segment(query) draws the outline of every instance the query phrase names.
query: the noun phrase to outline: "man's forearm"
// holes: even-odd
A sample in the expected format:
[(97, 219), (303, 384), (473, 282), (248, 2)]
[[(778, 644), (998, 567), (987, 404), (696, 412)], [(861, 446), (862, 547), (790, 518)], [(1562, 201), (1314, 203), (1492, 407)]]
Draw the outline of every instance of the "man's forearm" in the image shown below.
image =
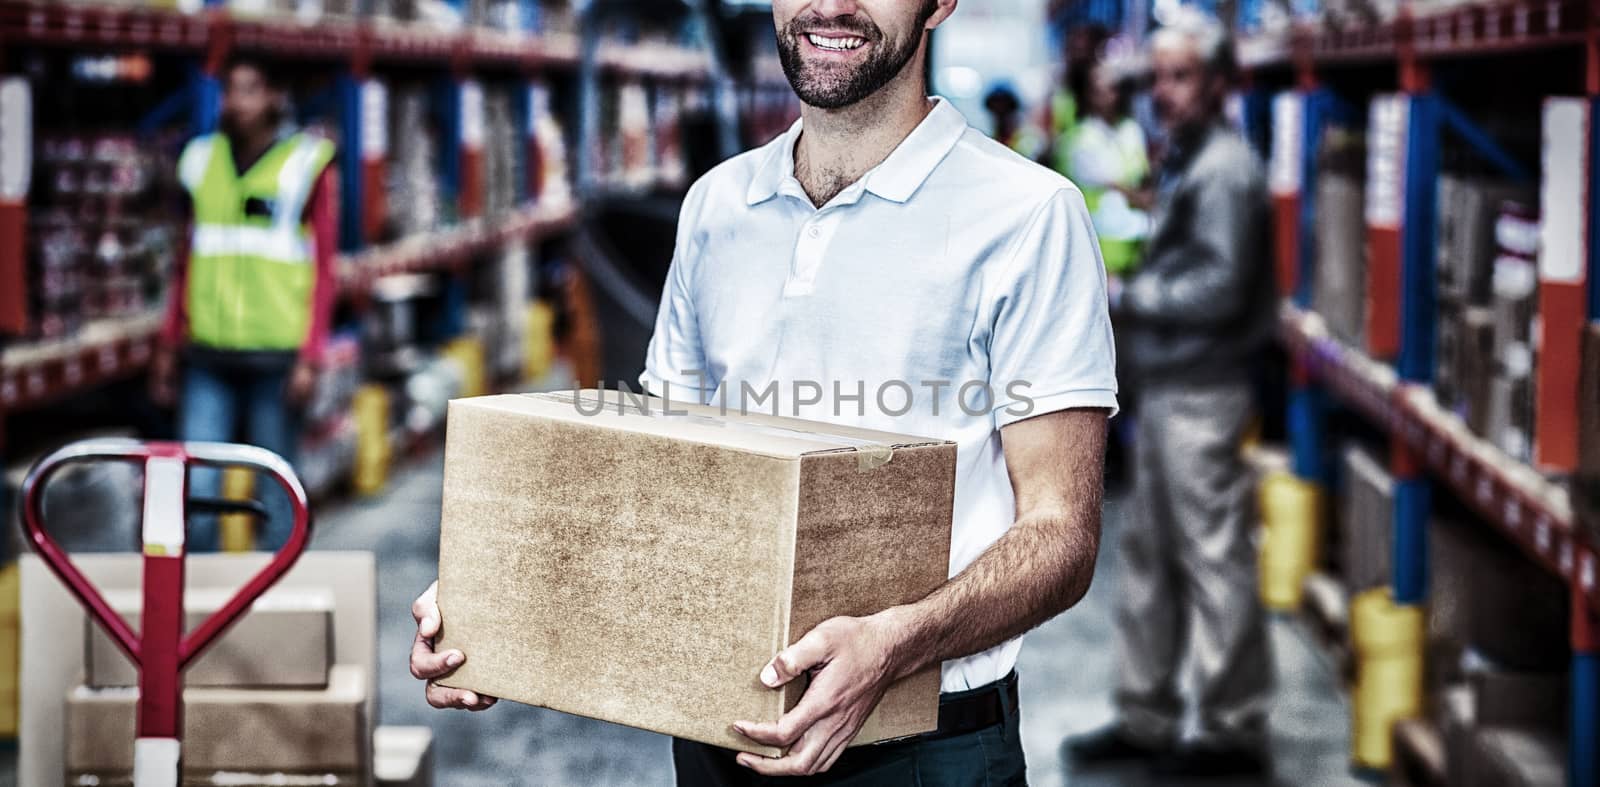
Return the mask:
[(965, 570), (920, 601), (880, 612), (896, 633), (893, 670), (899, 678), (930, 665), (980, 652), (1021, 634), (1076, 604), (1089, 589), (1098, 550), (1102, 493), (1099, 473), (1093, 473), (1093, 483), (1085, 479), (1074, 505), (1065, 510), (1039, 511), (1027, 514)]

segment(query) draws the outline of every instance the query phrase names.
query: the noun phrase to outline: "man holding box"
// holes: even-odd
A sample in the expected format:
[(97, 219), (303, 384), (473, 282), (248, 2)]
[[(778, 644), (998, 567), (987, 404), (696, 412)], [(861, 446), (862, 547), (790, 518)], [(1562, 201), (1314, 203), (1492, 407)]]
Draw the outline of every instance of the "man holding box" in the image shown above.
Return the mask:
[[(1098, 548), (1106, 419), (1117, 409), (1104, 271), (1083, 197), (1069, 182), (984, 137), (945, 101), (926, 97), (927, 34), (955, 11), (956, 0), (775, 0), (774, 17), (784, 69), (803, 104), (802, 120), (772, 143), (723, 163), (695, 184), (684, 201), (675, 253), (641, 382), (656, 395), (745, 407), (781, 409), (788, 415), (950, 439), (958, 445), (949, 581), (921, 600), (864, 617), (828, 619), (753, 672), (770, 688), (810, 676), (802, 700), (775, 724), (728, 720), (739, 734), (787, 753), (770, 759), (678, 739), (673, 748), (680, 784), (738, 784), (828, 772), (817, 784), (1021, 784), (1025, 777), (1014, 670), (1021, 634), (1075, 604), (1088, 589)], [(894, 681), (942, 662), (939, 730), (921, 737), (845, 749)], [(413, 605), (419, 628), (410, 664), (434, 706), (482, 710), (494, 699), (433, 684), (465, 661), (461, 651), (432, 649), (441, 622), (432, 587)]]

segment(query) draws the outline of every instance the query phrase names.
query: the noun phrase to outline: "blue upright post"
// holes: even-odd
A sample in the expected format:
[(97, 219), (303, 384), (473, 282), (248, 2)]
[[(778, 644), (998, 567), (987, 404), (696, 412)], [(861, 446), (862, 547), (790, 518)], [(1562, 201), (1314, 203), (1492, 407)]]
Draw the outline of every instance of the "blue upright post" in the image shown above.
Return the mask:
[(528, 130), (531, 126), (533, 109), (529, 85), (521, 84), (511, 92), (511, 115), (515, 130), (513, 150), (513, 185), (517, 205), (523, 205), (531, 201), (531, 185), (528, 181), (529, 167), (529, 134)]
[(441, 202), (451, 208), (450, 217), (457, 218), (461, 214), (459, 205), (461, 160), (461, 81), (453, 74), (443, 78), (437, 93), (439, 97), (437, 111), (440, 133), (439, 138)]
[(194, 74), (192, 115), (190, 119), (191, 131), (194, 136), (210, 133), (216, 129), (220, 114), (221, 96), (221, 84), (217, 77), (196, 69)]
[(1302, 308), (1310, 308), (1312, 300), (1312, 285), (1315, 257), (1315, 205), (1317, 169), (1316, 156), (1324, 124), (1324, 112), (1329, 98), (1325, 90), (1319, 88), (1304, 92), (1301, 143), (1301, 172), (1299, 202), (1299, 264), (1294, 300)]
[[(1401, 333), (1397, 371), (1402, 382), (1427, 384), (1433, 377), (1436, 309), (1436, 238), (1437, 182), (1439, 167), (1440, 110), (1437, 96), (1426, 89), (1407, 95), (1401, 251)], [(1431, 514), (1431, 486), (1418, 457), (1396, 438), (1392, 461), (1396, 484), (1395, 491), (1392, 564), (1394, 601), (1399, 604), (1420, 604), (1425, 600), (1428, 583), (1427, 529)]]
[[(1297, 230), (1297, 269), (1293, 299), (1302, 308), (1309, 309), (1312, 303), (1315, 256), (1315, 184), (1317, 179), (1316, 152), (1320, 144), (1328, 95), (1323, 88), (1302, 89)], [(1329, 478), (1324, 423), (1327, 402), (1325, 391), (1313, 381), (1301, 358), (1293, 358), (1291, 369), (1291, 388), (1287, 402), (1293, 469), (1294, 475), (1319, 493), (1328, 487)]]
[[(1569, 747), (1569, 786), (1574, 787), (1600, 787), (1600, 644), (1592, 632), (1587, 643), (1575, 643), (1570, 679), (1571, 697)], [(1591, 630), (1600, 626), (1594, 619), (1593, 613), (1584, 609), (1575, 611), (1574, 615), (1587, 615), (1590, 619), (1588, 625)]]
[(364, 246), (363, 222), (365, 201), (362, 145), (363, 129), (362, 80), (349, 70), (338, 77), (337, 85), (339, 113), (341, 117), (339, 172), (344, 208), (340, 214), (340, 249), (348, 253), (358, 251)]

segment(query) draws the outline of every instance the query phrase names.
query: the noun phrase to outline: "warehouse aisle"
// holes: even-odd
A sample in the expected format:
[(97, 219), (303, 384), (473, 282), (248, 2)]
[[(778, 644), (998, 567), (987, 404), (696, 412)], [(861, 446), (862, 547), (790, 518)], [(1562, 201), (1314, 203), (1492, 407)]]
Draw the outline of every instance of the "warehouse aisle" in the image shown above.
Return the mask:
[[(510, 703), (480, 714), (444, 713), (431, 710), (407, 670), (406, 659), (414, 629), (408, 613), (409, 601), (433, 578), (436, 560), (441, 458), (437, 455), (401, 469), (385, 494), (373, 500), (337, 504), (321, 512), (313, 547), (324, 549), (371, 549), (377, 553), (379, 570), (380, 645), (380, 721), (385, 724), (430, 724), (435, 729), (440, 785), (663, 785), (671, 783), (668, 740), (653, 734)], [(1087, 602), (1031, 635), (1022, 656), (1024, 735), (1034, 787), (1140, 785), (1152, 784), (1137, 773), (1067, 774), (1058, 754), (1061, 735), (1094, 727), (1110, 717), (1107, 689), (1111, 684), (1115, 656), (1111, 647), (1111, 610), (1116, 591), (1115, 561), (1105, 559)], [(1272, 629), (1281, 673), (1288, 676), (1272, 720), (1279, 785), (1337, 785), (1352, 783), (1345, 775), (1347, 713), (1327, 664), (1308, 645), (1300, 628), (1292, 622), (1279, 622)], [(1107, 508), (1108, 548), (1114, 548), (1120, 508), (1115, 501)]]

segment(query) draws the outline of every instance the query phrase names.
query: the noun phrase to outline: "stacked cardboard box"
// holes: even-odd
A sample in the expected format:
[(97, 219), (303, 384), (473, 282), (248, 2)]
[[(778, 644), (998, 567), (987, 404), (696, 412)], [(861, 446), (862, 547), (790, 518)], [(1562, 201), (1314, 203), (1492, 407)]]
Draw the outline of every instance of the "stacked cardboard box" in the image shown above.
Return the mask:
[[(249, 612), (198, 657), (185, 674), (183, 755), (187, 781), (203, 780), (208, 773), (223, 771), (274, 778), (316, 778), (321, 783), (360, 784), (370, 768), (368, 683), (363, 666), (333, 664), (333, 594), (326, 590), (282, 589), (260, 597)], [(98, 625), (86, 620), (85, 682), (67, 692), (65, 719), (66, 766), (70, 782), (112, 784), (131, 773), (138, 675), (126, 657)], [(231, 589), (209, 588), (187, 594), (185, 606), (190, 630), (215, 612), (232, 594)], [(143, 594), (123, 589), (106, 594), (108, 603), (136, 628)]]
[[(185, 770), (198, 776), (221, 771), (338, 779), (359, 784), (370, 769), (367, 682), (363, 669), (354, 665), (337, 665), (327, 672), (324, 688), (189, 688), (184, 691), (183, 763)], [(86, 776), (115, 778), (132, 772), (136, 708), (138, 688), (79, 686), (68, 693), (66, 701), (66, 763), (70, 781), (87, 782)], [(285, 658), (286, 654), (266, 652), (260, 658)]]
[[(185, 672), (184, 785), (372, 785), (375, 598), (371, 554), (320, 552), (308, 554)], [(36, 557), (22, 558), (22, 727), (19, 737), (19, 784), (131, 784), (136, 689), (123, 654), (86, 624), (77, 604)], [(190, 626), (245, 577), (260, 570), (270, 555), (193, 555), (187, 561), (187, 610)], [(78, 554), (74, 561), (126, 617), (137, 616), (141, 556)]]
[[(184, 683), (189, 688), (250, 687), (318, 688), (326, 685), (333, 661), (332, 644), (333, 594), (324, 590), (282, 590), (265, 593), (241, 619), (212, 644), (184, 672)], [(138, 684), (136, 669), (98, 624), (86, 620), (85, 685), (97, 688), (133, 687)], [(212, 588), (190, 592), (185, 599), (186, 627), (191, 630), (221, 607), (232, 592)], [(143, 594), (128, 590), (106, 592), (107, 603), (137, 630)], [(276, 653), (274, 658), (264, 658), (265, 653)]]

